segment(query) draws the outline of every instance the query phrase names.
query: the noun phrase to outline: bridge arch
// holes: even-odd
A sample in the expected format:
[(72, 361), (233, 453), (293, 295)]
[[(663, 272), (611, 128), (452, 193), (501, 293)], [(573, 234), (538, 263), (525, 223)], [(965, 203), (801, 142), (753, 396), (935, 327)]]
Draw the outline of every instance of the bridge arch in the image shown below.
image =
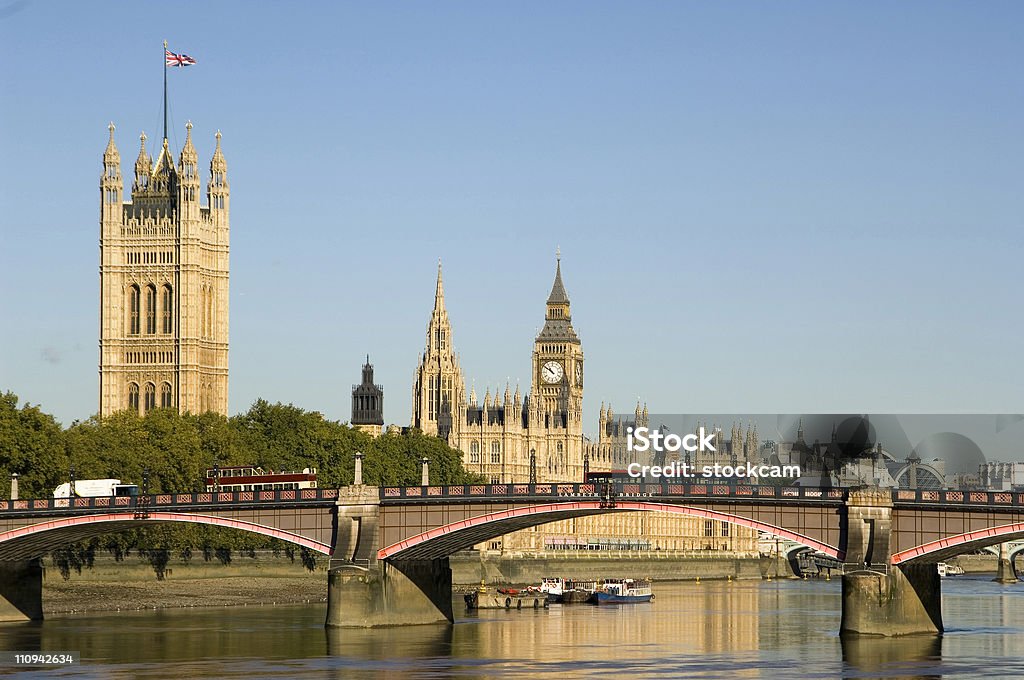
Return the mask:
[[(921, 563), (940, 562), (957, 555), (1009, 541), (1024, 539), (1024, 522), (977, 530), (933, 541), (893, 554), (891, 560), (893, 565)], [(1016, 555), (1021, 551), (1015, 551)]]
[(330, 546), (302, 535), (242, 520), (202, 514), (166, 512), (152, 512), (138, 519), (122, 513), (112, 513), (79, 516), (48, 520), (0, 533), (0, 554), (3, 560), (17, 560), (37, 558), (65, 545), (109, 533), (167, 522), (181, 522), (202, 524), (242, 530), (286, 541), (329, 555), (332, 551)]
[(617, 500), (613, 508), (597, 500), (519, 507), (481, 515), (431, 529), (380, 549), (377, 554), (378, 559), (396, 559), (425, 560), (442, 558), (485, 541), (519, 530), (561, 520), (608, 513), (634, 511), (663, 512), (721, 521), (770, 533), (822, 552), (836, 559), (840, 554), (837, 548), (812, 538), (781, 527), (742, 516), (699, 507), (651, 502)]

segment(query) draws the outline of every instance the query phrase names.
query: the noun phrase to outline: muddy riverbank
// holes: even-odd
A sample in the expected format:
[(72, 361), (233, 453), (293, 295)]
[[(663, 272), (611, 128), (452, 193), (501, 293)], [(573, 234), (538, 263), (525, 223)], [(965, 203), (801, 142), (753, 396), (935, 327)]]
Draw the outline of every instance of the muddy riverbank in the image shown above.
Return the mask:
[(322, 567), (311, 573), (297, 561), (266, 555), (255, 558), (239, 557), (226, 566), (216, 561), (206, 562), (201, 559), (184, 562), (171, 560), (164, 580), (158, 580), (151, 566), (132, 556), (119, 563), (105, 557), (97, 559), (93, 568), (83, 568), (80, 574), (72, 570), (67, 581), (48, 559), (44, 561), (43, 608), (46, 616), (104, 611), (133, 611), (172, 608), (191, 608), (262, 605), (327, 601), (327, 575)]

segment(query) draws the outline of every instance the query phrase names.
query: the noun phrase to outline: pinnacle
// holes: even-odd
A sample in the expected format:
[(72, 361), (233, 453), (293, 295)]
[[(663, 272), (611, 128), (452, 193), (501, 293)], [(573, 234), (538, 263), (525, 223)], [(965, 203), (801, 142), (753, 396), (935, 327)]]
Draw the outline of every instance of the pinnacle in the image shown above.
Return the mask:
[(561, 303), (568, 303), (569, 299), (563, 284), (560, 267), (560, 250), (557, 255), (556, 273), (554, 282), (548, 300), (548, 304)]

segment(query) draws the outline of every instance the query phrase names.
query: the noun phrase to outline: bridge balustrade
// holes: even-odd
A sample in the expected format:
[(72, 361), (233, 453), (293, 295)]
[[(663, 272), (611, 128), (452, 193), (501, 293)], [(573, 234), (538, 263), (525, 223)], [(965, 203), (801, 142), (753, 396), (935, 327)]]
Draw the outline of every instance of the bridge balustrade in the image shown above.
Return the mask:
[(422, 487), (381, 487), (380, 498), (383, 503), (405, 500), (446, 501), (464, 501), (480, 499), (506, 499), (511, 497), (544, 499), (572, 497), (593, 498), (611, 495), (619, 498), (650, 497), (709, 499), (738, 499), (758, 501), (789, 499), (804, 501), (818, 501), (832, 504), (844, 502), (848, 490), (840, 488), (779, 487), (744, 484), (686, 484), (670, 482), (655, 483), (614, 481), (610, 483), (574, 483), (445, 485)]
[[(844, 488), (785, 487), (743, 484), (703, 484), (628, 482), (614, 481), (610, 483), (554, 483), (526, 484), (522, 483), (388, 487), (380, 487), (381, 502), (421, 501), (438, 502), (509, 499), (620, 498), (662, 498), (668, 500), (738, 500), (758, 502), (816, 502), (835, 504), (844, 502), (849, 490)], [(338, 489), (318, 489), (165, 493), (142, 497), (101, 497), (0, 500), (0, 513), (74, 512), (78, 511), (132, 509), (143, 504), (150, 509), (236, 504), (240, 505), (321, 503), (338, 499)], [(1002, 491), (926, 490), (893, 489), (891, 498), (896, 506), (929, 505), (984, 508), (1024, 506), (1024, 493)]]
[(893, 489), (892, 494), (893, 503), (898, 505), (908, 503), (931, 504), (966, 506), (1017, 506), (1024, 505), (1024, 493), (1003, 491), (951, 490)]
[(73, 512), (77, 511), (131, 509), (144, 505), (148, 510), (217, 505), (240, 505), (283, 504), (287, 505), (336, 501), (338, 497), (338, 489), (318, 488), (312, 489), (255, 491), (167, 493), (143, 496), (59, 498), (0, 500), (0, 513)]

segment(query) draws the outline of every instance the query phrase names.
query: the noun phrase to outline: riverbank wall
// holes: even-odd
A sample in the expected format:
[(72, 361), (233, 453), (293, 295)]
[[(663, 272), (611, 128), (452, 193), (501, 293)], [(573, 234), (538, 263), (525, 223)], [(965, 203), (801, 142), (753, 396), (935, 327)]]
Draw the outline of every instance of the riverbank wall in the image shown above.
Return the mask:
[(453, 583), (458, 585), (487, 584), (535, 584), (545, 577), (559, 577), (589, 579), (624, 577), (647, 578), (656, 581), (680, 581), (702, 579), (759, 579), (775, 575), (775, 559), (741, 554), (696, 554), (690, 553), (605, 551), (583, 552), (551, 552), (531, 554), (500, 554), (468, 551), (451, 556), (449, 560), (452, 571)]

